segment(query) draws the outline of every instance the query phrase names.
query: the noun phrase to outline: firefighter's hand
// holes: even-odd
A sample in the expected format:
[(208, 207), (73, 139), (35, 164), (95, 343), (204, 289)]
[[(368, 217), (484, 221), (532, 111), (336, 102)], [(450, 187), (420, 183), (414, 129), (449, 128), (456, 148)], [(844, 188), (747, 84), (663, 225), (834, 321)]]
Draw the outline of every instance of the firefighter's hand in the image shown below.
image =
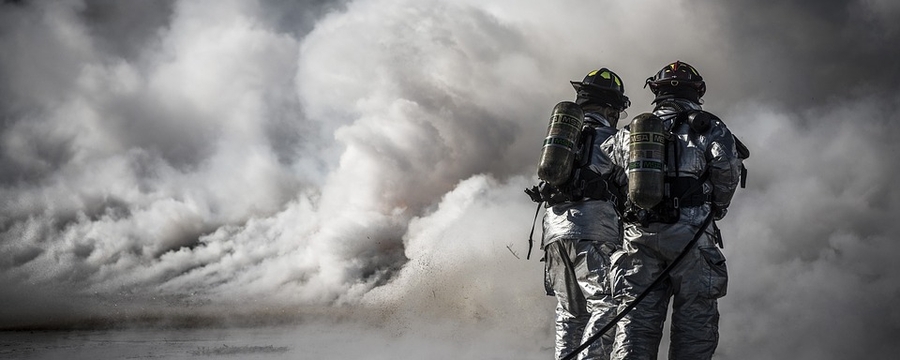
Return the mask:
[(721, 220), (726, 216), (727, 212), (727, 208), (713, 204), (711, 210), (713, 213), (714, 220), (717, 221)]
[(542, 182), (541, 185), (536, 185), (531, 188), (527, 188), (524, 190), (526, 194), (528, 194), (532, 201), (538, 203), (540, 203), (544, 201), (542, 196), (540, 186), (544, 184)]

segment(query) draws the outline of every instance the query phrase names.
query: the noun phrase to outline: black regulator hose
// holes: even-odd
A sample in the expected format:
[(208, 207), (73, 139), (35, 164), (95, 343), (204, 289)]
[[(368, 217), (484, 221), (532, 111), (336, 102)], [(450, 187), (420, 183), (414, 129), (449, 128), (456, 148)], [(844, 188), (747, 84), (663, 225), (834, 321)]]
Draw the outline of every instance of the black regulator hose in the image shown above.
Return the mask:
[(646, 289), (635, 298), (635, 300), (626, 307), (619, 313), (597, 333), (592, 336), (570, 353), (560, 359), (563, 360), (571, 360), (576, 358), (578, 354), (600, 338), (604, 334), (608, 331), (620, 320), (626, 315), (649, 294), (652, 289), (660, 284), (668, 275), (683, 259), (705, 232), (708, 227), (712, 222), (714, 216), (714, 212), (710, 211), (710, 213), (705, 219), (697, 233), (670, 265), (666, 267), (663, 271)]

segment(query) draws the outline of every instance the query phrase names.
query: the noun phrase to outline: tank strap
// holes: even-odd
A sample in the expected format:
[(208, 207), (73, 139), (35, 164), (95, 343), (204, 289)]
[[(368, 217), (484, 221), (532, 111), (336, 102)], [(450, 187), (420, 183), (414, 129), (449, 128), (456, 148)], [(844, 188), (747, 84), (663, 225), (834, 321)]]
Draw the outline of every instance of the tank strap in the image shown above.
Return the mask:
[(573, 194), (575, 198), (589, 198), (593, 200), (600, 200), (607, 201), (614, 200), (616, 197), (610, 188), (606, 178), (589, 169), (585, 168), (579, 174), (573, 187)]
[(590, 166), (593, 156), (594, 147), (593, 143), (598, 131), (594, 126), (589, 125), (584, 127), (581, 139), (582, 149), (580, 153), (581, 158), (572, 177), (573, 181), (570, 190), (572, 199), (576, 201), (585, 198), (596, 200), (610, 201), (612, 198), (607, 182), (607, 178), (591, 170)]
[(589, 165), (593, 155), (593, 142), (596, 136), (597, 130), (592, 126), (588, 125), (583, 128), (580, 136), (579, 143), (581, 148), (576, 157), (576, 162), (575, 167), (576, 169), (585, 167)]

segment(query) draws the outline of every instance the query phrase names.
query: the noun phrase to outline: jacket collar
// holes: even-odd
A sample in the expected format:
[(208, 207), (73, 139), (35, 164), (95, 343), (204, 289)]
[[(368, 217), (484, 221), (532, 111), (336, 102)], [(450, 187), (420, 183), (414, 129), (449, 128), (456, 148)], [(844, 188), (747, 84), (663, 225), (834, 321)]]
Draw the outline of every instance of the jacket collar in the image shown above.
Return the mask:
[(593, 113), (586, 113), (585, 116), (588, 120), (589, 122), (591, 121), (599, 123), (607, 127), (611, 127), (611, 125), (607, 119), (598, 113), (591, 112)]

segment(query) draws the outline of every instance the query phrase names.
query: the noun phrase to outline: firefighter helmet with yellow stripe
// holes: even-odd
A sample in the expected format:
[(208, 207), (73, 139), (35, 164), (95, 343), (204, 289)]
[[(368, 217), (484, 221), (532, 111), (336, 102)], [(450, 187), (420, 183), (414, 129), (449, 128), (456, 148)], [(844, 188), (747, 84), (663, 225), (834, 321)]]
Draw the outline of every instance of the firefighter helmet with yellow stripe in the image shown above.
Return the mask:
[(625, 94), (625, 89), (622, 79), (612, 71), (606, 68), (600, 68), (602, 69), (590, 71), (581, 82), (574, 81), (570, 81), (574, 88), (577, 94), (576, 103), (580, 105), (591, 103), (611, 107), (621, 111), (630, 106), (630, 101)]

